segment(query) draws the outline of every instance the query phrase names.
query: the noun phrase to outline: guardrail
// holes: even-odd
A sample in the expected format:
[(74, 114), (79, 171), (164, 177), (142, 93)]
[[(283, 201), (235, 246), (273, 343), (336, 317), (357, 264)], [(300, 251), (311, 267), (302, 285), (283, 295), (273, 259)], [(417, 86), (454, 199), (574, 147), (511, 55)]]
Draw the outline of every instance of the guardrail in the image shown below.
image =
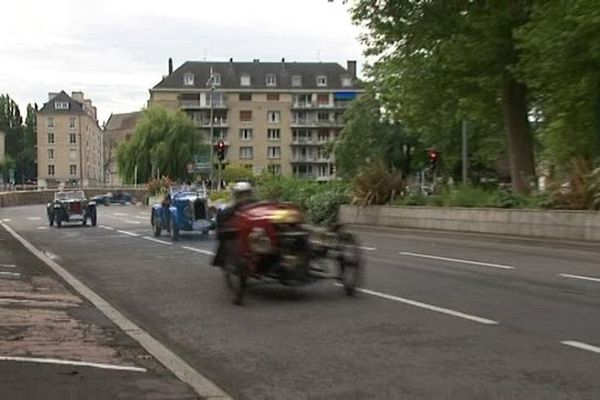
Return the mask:
[(600, 242), (600, 212), (586, 211), (507, 209), (476, 208), (414, 207), (384, 206), (372, 206), (363, 208), (352, 206), (341, 206), (338, 219), (343, 223), (385, 227), (409, 228), (476, 233), (495, 234), (533, 238), (540, 238), (566, 240), (575, 240)]

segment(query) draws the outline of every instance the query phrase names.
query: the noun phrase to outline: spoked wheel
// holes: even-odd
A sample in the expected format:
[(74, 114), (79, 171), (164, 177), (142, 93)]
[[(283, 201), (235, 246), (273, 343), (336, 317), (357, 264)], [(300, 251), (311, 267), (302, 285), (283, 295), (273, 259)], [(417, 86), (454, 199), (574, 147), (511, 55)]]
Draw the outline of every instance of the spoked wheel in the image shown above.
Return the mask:
[(243, 266), (239, 261), (237, 261), (233, 252), (233, 245), (225, 245), (225, 258), (223, 267), (224, 278), (227, 290), (228, 290), (231, 301), (236, 305), (242, 305), (242, 304), (247, 282), (247, 276)]
[(92, 226), (96, 226), (97, 224), (97, 211), (95, 207), (92, 211), (91, 218), (90, 217)]
[(340, 232), (338, 238), (338, 244), (340, 247), (340, 251), (338, 259), (340, 270), (340, 279), (345, 292), (349, 296), (355, 296), (356, 288), (362, 283), (363, 275), (363, 266), (362, 255), (356, 238), (350, 233), (344, 232)]

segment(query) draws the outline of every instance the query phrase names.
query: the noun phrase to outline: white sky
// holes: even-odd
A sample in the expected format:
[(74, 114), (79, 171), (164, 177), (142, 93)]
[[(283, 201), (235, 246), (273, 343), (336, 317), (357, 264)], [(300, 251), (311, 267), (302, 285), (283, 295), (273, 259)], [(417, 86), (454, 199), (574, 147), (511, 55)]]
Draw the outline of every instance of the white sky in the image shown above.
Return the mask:
[(0, 93), (8, 93), (19, 105), (24, 115), (27, 102), (42, 104), (47, 100), (47, 92), (63, 90), (67, 92), (81, 90), (98, 108), (100, 124), (112, 113), (135, 111), (144, 107), (148, 98), (148, 89), (155, 85), (167, 71), (167, 59), (173, 57), (175, 69), (186, 60), (205, 60), (225, 61), (232, 57), (238, 61), (250, 61), (255, 58), (265, 61), (279, 61), (283, 56), (288, 61), (335, 61), (345, 66), (346, 59), (358, 60), (360, 72), (364, 59), (358, 37), (359, 29), (351, 24), (348, 6), (337, 0), (331, 3), (326, 0), (148, 0), (144, 1), (122, 0), (16, 0), (3, 3), (0, 15)]

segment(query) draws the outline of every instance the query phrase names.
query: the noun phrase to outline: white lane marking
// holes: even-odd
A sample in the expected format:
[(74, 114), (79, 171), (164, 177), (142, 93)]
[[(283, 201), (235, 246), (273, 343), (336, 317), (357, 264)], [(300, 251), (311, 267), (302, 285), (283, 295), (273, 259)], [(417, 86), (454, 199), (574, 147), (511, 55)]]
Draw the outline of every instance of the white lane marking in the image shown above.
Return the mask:
[(0, 272), (0, 276), (7, 276), (20, 277), (21, 275), (20, 273), (6, 272)]
[(563, 273), (557, 274), (562, 277), (576, 279), (592, 281), (596, 282), (600, 282), (600, 278), (589, 277), (587, 276), (575, 275)]
[(49, 230), (50, 228), (46, 226), (39, 226), (35, 228), (38, 230)]
[[(449, 309), (432, 305), (409, 299), (370, 290), (358, 288), (357, 290), (366, 294), (394, 301), (437, 312), (461, 318), (488, 325), (495, 325), (499, 323), (496, 321), (472, 315)], [(341, 284), (337, 283), (334, 285), (341, 286)]]
[(600, 347), (595, 346), (587, 344), (582, 342), (574, 341), (561, 341), (562, 344), (580, 349), (589, 351), (600, 354)]
[(141, 237), (146, 240), (147, 240), (163, 244), (168, 245), (172, 245), (172, 243), (170, 242), (165, 241), (161, 240), (146, 236)]
[(141, 219), (143, 220), (147, 220), (149, 218), (149, 214), (148, 217), (138, 216), (134, 216), (133, 218)]
[(16, 268), (16, 265), (14, 264), (4, 264), (0, 263), (0, 267), (5, 268)]
[(398, 254), (402, 255), (416, 257), (434, 259), (443, 261), (447, 261), (474, 265), (490, 267), (504, 269), (513, 269), (516, 267), (507, 265), (497, 264), (475, 261), (459, 259), (450, 258), (438, 256), (417, 253), (405, 252), (401, 252)]
[(114, 231), (115, 229), (115, 228), (108, 226), (103, 225), (99, 225), (99, 227), (104, 229)]
[(134, 237), (138, 237), (142, 235), (140, 235), (132, 232), (121, 230), (116, 230), (117, 232)]
[(43, 218), (37, 217), (29, 217), (26, 219), (33, 221), (38, 221), (42, 219)]
[(211, 255), (214, 256), (215, 254), (216, 253), (207, 250), (199, 249), (191, 247), (185, 246), (181, 246), (181, 248), (192, 251), (207, 255)]
[(128, 214), (126, 213), (115, 212), (114, 214), (113, 212), (113, 215), (118, 216), (128, 216)]
[(2, 221), (7, 222), (11, 222), (11, 219), (9, 218), (5, 218), (3, 219), (2, 220)]
[(217, 398), (221, 400), (228, 400), (233, 399), (207, 378), (194, 369), (180, 357), (154, 338), (148, 333), (128, 319), (105, 300), (77, 279), (56, 262), (49, 258), (5, 223), (0, 222), (1, 226), (22, 244), (26, 248), (58, 274), (81, 295), (87, 299), (127, 334), (139, 343), (153, 356), (182, 381), (190, 386), (202, 398)]
[(28, 362), (50, 364), (67, 365), (76, 366), (93, 367), (95, 368), (128, 371), (137, 372), (144, 372), (148, 371), (144, 368), (129, 366), (124, 366), (109, 364), (77, 361), (48, 358), (22, 357), (0, 356), (0, 361)]
[(125, 222), (130, 224), (134, 224), (138, 225), (142, 223), (141, 222), (132, 220), (122, 220)]
[(367, 251), (374, 251), (378, 249), (374, 247), (363, 246), (359, 246), (360, 249)]

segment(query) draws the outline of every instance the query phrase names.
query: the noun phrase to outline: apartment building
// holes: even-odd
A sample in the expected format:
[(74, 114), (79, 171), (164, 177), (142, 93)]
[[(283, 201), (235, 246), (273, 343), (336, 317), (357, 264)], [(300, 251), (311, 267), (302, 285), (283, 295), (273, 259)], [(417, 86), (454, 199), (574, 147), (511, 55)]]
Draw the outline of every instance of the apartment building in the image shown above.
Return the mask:
[(142, 111), (127, 113), (111, 114), (104, 128), (104, 150), (105, 182), (110, 185), (118, 186), (122, 184), (118, 169), (117, 156), (117, 148), (122, 142), (126, 142), (130, 140), (134, 133), (136, 124), (142, 116)]
[(56, 187), (64, 185), (89, 187), (103, 182), (103, 138), (102, 131), (98, 124), (96, 107), (92, 105), (91, 100), (85, 98), (83, 92), (72, 92), (70, 97), (65, 91), (49, 93), (48, 102), (38, 111), (37, 118), (38, 176), (38, 186), (43, 187)]
[(337, 63), (286, 62), (284, 58), (279, 62), (233, 62), (186, 62), (174, 71), (169, 59), (169, 74), (150, 91), (149, 105), (158, 104), (170, 109), (182, 109), (188, 114), (208, 142), (212, 125), (213, 135), (212, 144), (223, 139), (226, 145), (226, 163), (241, 164), (258, 173), (266, 169), (274, 173), (312, 179), (327, 180), (335, 177), (335, 160), (326, 151), (327, 144), (335, 141), (344, 125), (342, 115), (348, 106), (362, 91), (356, 78), (356, 61), (348, 61), (346, 69)]

